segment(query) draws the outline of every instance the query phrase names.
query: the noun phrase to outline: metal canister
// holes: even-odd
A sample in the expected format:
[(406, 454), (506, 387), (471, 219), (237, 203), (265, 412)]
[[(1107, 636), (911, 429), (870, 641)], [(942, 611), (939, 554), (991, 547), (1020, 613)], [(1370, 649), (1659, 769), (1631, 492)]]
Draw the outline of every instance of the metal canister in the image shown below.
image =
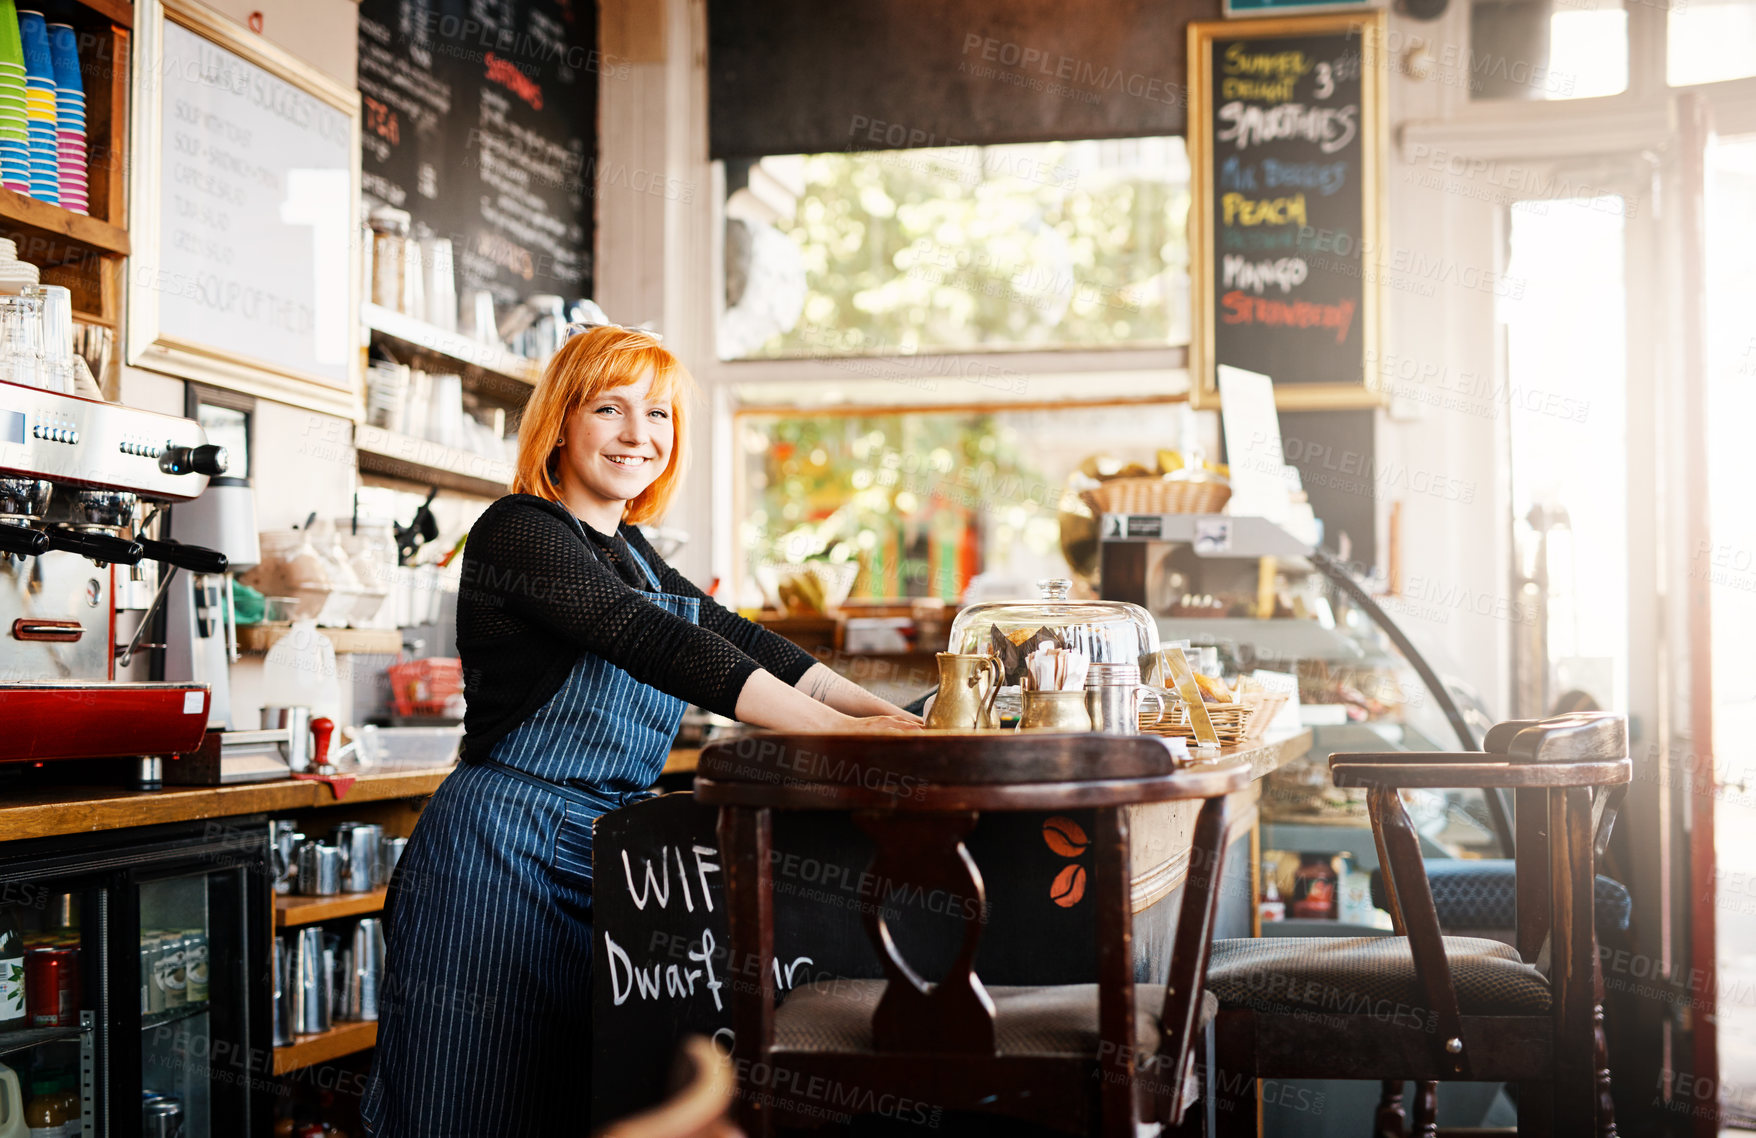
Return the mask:
[(367, 917), (358, 921), (353, 934), (347, 978), (345, 1019), (362, 1021), (375, 1021), (379, 1014), (379, 986), (384, 969), (385, 947), (381, 919)]
[(1143, 693), (1157, 700), (1162, 711), (1162, 700), (1155, 691), (1141, 684), (1138, 666), (1134, 664), (1093, 662), (1088, 669), (1086, 680), (1086, 703), (1094, 731), (1110, 734), (1131, 735), (1139, 733), (1140, 703)]
[(271, 823), (271, 873), (274, 892), (283, 895), (291, 893), (296, 872), (296, 847), (305, 837), (296, 831), (296, 824), (291, 820), (277, 820)]
[(186, 999), (189, 1004), (205, 1002), (209, 1000), (209, 941), (205, 929), (187, 929), (183, 931), (186, 972)]
[(394, 871), (407, 845), (408, 839), (404, 837), (383, 837), (380, 842), (376, 883), (380, 886), (387, 886)]
[(79, 952), (77, 948), (56, 946), (31, 949), (26, 955), (27, 1003), (34, 1027), (65, 1027), (78, 1025), (80, 998)]
[(143, 993), (143, 1009), (149, 1013), (163, 1012), (167, 1007), (163, 961), (163, 940), (157, 933), (145, 932), (141, 941), (141, 957)]
[(377, 872), (379, 845), (383, 835), (383, 827), (376, 824), (354, 822), (337, 825), (334, 838), (335, 844), (342, 850), (343, 870), (343, 892), (366, 892), (374, 888)]
[(298, 892), (305, 895), (334, 895), (341, 892), (342, 880), (342, 851), (337, 847), (309, 839), (298, 848)]
[(276, 1046), (290, 1045), (294, 1039), (293, 953), (287, 936), (282, 935), (274, 937), (273, 974), (273, 1041)]
[(171, 1096), (161, 1096), (143, 1100), (143, 1135), (147, 1138), (183, 1138), (183, 1109), (181, 1101)]
[(322, 1032), (330, 1029), (330, 1010), (331, 976), (325, 966), (324, 933), (322, 927), (309, 926), (299, 929), (292, 963), (293, 1029), (296, 1033), (307, 1034)]
[(163, 977), (162, 983), (165, 995), (165, 1008), (168, 1010), (187, 1006), (187, 972), (185, 939), (179, 933), (169, 932), (161, 940), (161, 955), (159, 967)]

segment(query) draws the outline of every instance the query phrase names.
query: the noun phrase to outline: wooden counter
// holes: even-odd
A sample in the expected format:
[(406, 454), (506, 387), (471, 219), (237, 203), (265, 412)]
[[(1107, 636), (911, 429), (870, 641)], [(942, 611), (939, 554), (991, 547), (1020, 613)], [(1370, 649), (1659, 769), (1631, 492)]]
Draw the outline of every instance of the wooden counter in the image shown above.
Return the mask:
[(259, 813), (271, 813), (431, 795), (453, 767), (362, 773), (340, 800), (326, 783), (293, 779), (215, 787), (174, 787), (152, 791), (83, 787), (28, 790), (9, 797), (0, 807), (0, 842)]
[[(1132, 868), (1131, 904), (1136, 914), (1168, 896), (1182, 884), (1187, 872), (1191, 838), (1200, 802), (1182, 801), (1128, 807)], [(1299, 729), (1221, 749), (1219, 757), (1243, 759), (1252, 765), (1252, 784), (1231, 796), (1230, 833), (1234, 839), (1255, 825), (1262, 780), (1276, 770), (1308, 754), (1314, 740), (1311, 729)]]

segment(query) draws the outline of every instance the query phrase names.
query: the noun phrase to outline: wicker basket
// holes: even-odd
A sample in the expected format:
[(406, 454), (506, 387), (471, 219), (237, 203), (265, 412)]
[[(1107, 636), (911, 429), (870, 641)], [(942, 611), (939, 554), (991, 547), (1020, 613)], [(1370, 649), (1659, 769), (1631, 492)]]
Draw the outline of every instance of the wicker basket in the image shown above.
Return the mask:
[(1231, 488), (1228, 483), (1207, 481), (1171, 481), (1161, 477), (1124, 477), (1110, 480), (1082, 493), (1082, 499), (1098, 514), (1172, 514), (1217, 513), (1231, 497)]
[(1291, 697), (1286, 693), (1247, 691), (1240, 694), (1240, 702), (1251, 710), (1245, 735), (1246, 739), (1257, 739), (1265, 735), (1269, 725), (1274, 720)]
[[(1254, 715), (1255, 708), (1243, 703), (1223, 704), (1203, 704), (1221, 744), (1232, 745), (1242, 742), (1249, 737), (1248, 727)], [(1142, 711), (1139, 721), (1140, 731), (1149, 734), (1194, 738), (1194, 732), (1184, 704), (1179, 701), (1168, 703), (1161, 714)]]

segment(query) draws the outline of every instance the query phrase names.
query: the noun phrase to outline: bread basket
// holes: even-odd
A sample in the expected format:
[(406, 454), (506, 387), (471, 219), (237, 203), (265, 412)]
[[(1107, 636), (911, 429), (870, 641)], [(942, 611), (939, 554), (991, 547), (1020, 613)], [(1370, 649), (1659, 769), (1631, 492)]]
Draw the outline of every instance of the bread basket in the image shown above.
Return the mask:
[(1095, 514), (1202, 514), (1219, 512), (1231, 497), (1230, 483), (1207, 480), (1172, 480), (1156, 476), (1115, 478), (1082, 492), (1081, 497)]

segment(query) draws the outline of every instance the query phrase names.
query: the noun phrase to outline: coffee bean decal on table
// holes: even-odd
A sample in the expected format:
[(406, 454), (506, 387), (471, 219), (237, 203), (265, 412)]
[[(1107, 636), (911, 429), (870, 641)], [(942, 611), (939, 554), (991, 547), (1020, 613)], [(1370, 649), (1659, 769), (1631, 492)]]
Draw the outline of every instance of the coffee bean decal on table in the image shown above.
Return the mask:
[[(1067, 858), (1079, 858), (1089, 846), (1089, 839), (1082, 827), (1072, 819), (1062, 816), (1054, 816), (1045, 821), (1042, 828), (1043, 840), (1054, 853)], [(1079, 903), (1085, 893), (1086, 873), (1083, 866), (1075, 864), (1062, 868), (1055, 876), (1050, 887), (1051, 900), (1061, 907), (1071, 907)]]

